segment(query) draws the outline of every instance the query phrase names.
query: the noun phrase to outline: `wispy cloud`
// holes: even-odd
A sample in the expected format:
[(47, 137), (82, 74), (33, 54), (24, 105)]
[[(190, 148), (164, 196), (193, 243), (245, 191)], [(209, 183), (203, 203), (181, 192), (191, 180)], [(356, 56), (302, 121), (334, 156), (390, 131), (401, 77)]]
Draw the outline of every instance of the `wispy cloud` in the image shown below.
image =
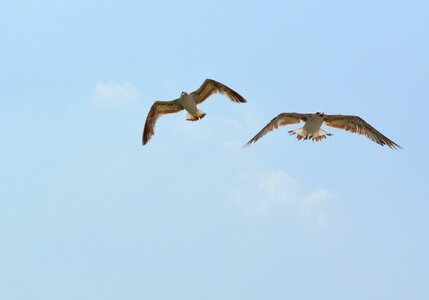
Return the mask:
[(137, 89), (134, 85), (129, 82), (98, 81), (92, 91), (92, 100), (97, 103), (107, 105), (124, 105), (137, 99), (138, 95)]
[(313, 207), (324, 201), (326, 199), (334, 195), (333, 194), (333, 193), (323, 188), (321, 188), (314, 191), (306, 197), (300, 202), (300, 206), (304, 209), (308, 209)]
[[(252, 173), (247, 172), (246, 177), (242, 177), (240, 186), (235, 191), (233, 197), (234, 206), (248, 214), (253, 215), (268, 215), (278, 210), (289, 210), (298, 211), (302, 213), (317, 212), (317, 207), (335, 194), (324, 188), (310, 188), (301, 183), (282, 170), (265, 170), (261, 167), (258, 171), (254, 169)], [(320, 215), (319, 212), (317, 218), (319, 219)]]

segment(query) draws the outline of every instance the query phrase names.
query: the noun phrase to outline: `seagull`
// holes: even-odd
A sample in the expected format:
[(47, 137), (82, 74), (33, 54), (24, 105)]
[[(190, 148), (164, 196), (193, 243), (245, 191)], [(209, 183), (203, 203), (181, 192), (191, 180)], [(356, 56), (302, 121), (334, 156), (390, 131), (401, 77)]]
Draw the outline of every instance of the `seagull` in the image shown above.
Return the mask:
[(327, 115), (321, 112), (303, 114), (299, 113), (282, 113), (273, 119), (257, 134), (247, 143), (243, 147), (247, 147), (256, 142), (266, 134), (276, 128), (287, 125), (300, 123), (301, 121), (305, 122), (303, 127), (293, 130), (287, 132), (291, 135), (297, 135), (297, 140), (306, 140), (319, 141), (332, 134), (321, 129), (322, 124), (324, 123), (328, 126), (342, 129), (365, 136), (382, 146), (386, 145), (392, 149), (402, 148), (400, 146), (385, 136), (358, 116), (350, 115)]
[(233, 102), (238, 103), (246, 103), (246, 100), (238, 93), (227, 86), (221, 83), (211, 79), (206, 79), (200, 87), (194, 92), (188, 94), (187, 92), (183, 91), (178, 99), (167, 101), (155, 101), (150, 110), (147, 117), (143, 133), (142, 140), (143, 145), (147, 144), (148, 142), (154, 134), (155, 124), (158, 118), (163, 115), (174, 113), (181, 111), (184, 109), (187, 111), (187, 116), (186, 120), (191, 121), (196, 121), (202, 119), (206, 114), (197, 108), (197, 105), (204, 101), (213, 94), (218, 93), (225, 95)]

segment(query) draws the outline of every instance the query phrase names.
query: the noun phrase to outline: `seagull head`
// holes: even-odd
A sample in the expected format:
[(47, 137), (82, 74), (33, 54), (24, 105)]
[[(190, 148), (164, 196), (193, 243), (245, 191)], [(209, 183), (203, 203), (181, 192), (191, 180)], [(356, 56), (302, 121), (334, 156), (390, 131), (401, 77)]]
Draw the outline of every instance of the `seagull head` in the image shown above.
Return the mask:
[(184, 91), (181, 92), (181, 97), (187, 95), (188, 95), (188, 93)]

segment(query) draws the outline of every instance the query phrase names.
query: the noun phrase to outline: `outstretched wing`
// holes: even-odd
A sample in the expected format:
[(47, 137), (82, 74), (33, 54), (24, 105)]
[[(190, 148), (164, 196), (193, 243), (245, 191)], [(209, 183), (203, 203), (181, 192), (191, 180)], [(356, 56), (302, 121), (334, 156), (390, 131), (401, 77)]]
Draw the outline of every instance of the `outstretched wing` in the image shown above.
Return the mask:
[(257, 141), (269, 132), (281, 126), (300, 123), (300, 121), (304, 121), (305, 122), (308, 118), (308, 114), (290, 113), (282, 113), (273, 119), (258, 133), (248, 142), (244, 145), (244, 147), (248, 147), (249, 146)]
[(227, 86), (221, 83), (211, 79), (206, 79), (200, 87), (200, 88), (195, 91), (191, 93), (191, 95), (197, 104), (201, 103), (207, 99), (207, 98), (216, 93), (219, 93), (228, 97), (232, 101), (238, 103), (246, 103), (247, 101), (238, 93)]
[(145, 145), (150, 139), (154, 134), (156, 121), (161, 115), (175, 113), (184, 110), (178, 99), (170, 101), (156, 101), (152, 106), (149, 112), (146, 120), (142, 138), (142, 144)]
[(370, 125), (361, 118), (357, 116), (347, 115), (325, 115), (324, 118), (326, 125), (336, 128), (340, 128), (351, 132), (366, 136), (373, 141), (381, 145), (382, 146), (386, 145), (392, 149), (402, 148), (400, 146), (385, 136)]

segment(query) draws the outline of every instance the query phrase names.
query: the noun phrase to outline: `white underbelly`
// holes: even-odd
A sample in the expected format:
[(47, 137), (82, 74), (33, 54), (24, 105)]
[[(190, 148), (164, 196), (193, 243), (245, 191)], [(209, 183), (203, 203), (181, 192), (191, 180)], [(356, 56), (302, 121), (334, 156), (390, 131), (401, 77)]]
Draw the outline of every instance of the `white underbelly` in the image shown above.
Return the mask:
[(187, 95), (180, 98), (180, 103), (184, 108), (187, 111), (192, 114), (196, 114), (198, 110), (196, 104), (194, 100), (190, 95)]
[(319, 120), (318, 119), (314, 119), (312, 120), (308, 120), (305, 124), (303, 128), (305, 130), (310, 134), (312, 134), (319, 131), (320, 128), (323, 123), (323, 119)]

